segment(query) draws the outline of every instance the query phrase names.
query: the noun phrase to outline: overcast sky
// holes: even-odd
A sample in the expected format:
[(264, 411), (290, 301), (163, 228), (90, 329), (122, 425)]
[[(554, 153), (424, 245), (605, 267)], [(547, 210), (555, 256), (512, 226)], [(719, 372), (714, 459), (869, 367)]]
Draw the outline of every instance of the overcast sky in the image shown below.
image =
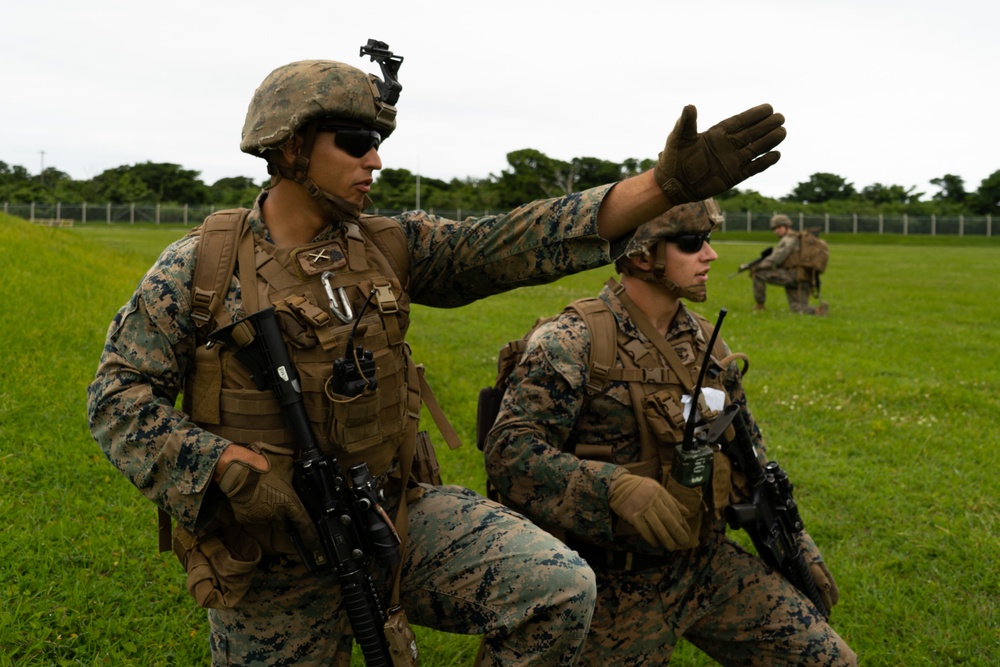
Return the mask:
[(0, 28), (0, 160), (37, 174), (44, 164), (85, 180), (109, 168), (148, 161), (174, 163), (198, 172), (207, 184), (231, 175), (265, 179), (264, 162), (239, 152), (240, 132), (252, 92), (272, 69), (298, 59), (334, 59), (380, 74), (377, 64), (358, 54), (368, 37), (381, 40), (402, 57), (398, 129), (380, 150), (384, 165), (446, 180), (499, 174), (507, 165), (506, 153), (527, 147), (554, 158), (595, 157), (616, 162), (655, 157), (685, 103), (697, 106), (700, 130), (763, 101), (785, 115), (788, 134), (779, 164), (741, 186), (781, 198), (816, 172), (834, 172), (860, 189), (877, 182), (936, 193), (930, 179), (957, 174), (971, 191), (1000, 167), (998, 5), (982, 0), (837, 0), (678, 1), (506, 0), (502, 2), (387, 0), (377, 2), (220, 0), (126, 1), (32, 0), (6, 3)]

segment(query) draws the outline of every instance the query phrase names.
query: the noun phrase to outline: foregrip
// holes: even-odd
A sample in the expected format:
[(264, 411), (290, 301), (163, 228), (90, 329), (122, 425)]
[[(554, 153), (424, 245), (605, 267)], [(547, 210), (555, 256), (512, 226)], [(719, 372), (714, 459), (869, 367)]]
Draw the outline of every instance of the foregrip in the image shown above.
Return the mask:
[(824, 618), (829, 618), (830, 611), (827, 607), (818, 588), (802, 553), (799, 551), (795, 556), (787, 561), (781, 571), (784, 577), (810, 599)]
[(355, 640), (361, 649), (368, 667), (379, 667), (391, 665), (391, 657), (383, 636), (381, 616), (377, 610), (372, 609), (370, 601), (376, 597), (369, 579), (360, 569), (352, 573), (340, 576), (341, 591), (345, 610), (350, 621)]

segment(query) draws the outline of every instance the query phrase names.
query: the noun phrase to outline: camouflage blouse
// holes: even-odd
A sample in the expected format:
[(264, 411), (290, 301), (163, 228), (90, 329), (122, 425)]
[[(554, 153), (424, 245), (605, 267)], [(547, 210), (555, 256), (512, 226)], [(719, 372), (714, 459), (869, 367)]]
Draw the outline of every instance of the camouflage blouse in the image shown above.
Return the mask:
[[(559, 317), (535, 329), (517, 366), (512, 371), (496, 423), (485, 443), (487, 474), (499, 492), (512, 506), (547, 528), (611, 548), (649, 553), (656, 550), (638, 537), (628, 538), (625, 545), (615, 531), (617, 519), (609, 506), (609, 489), (612, 479), (625, 471), (619, 466), (640, 461), (640, 433), (627, 382), (610, 381), (602, 392), (590, 399), (586, 397), (591, 336), (584, 321), (573, 311), (564, 311)], [(701, 354), (708, 347), (702, 329), (683, 303), (665, 335), (668, 343), (673, 346), (684, 364), (694, 363), (695, 349)], [(747, 407), (740, 374), (734, 362), (725, 371), (722, 383), (730, 403), (739, 404), (761, 456), (765, 446)], [(599, 295), (613, 313), (620, 329), (629, 336), (645, 344), (648, 340), (631, 319), (620, 301), (606, 285)], [(596, 445), (610, 447), (610, 462), (582, 459), (573, 453), (578, 445)]]
[[(194, 362), (195, 328), (191, 316), (191, 289), (197, 236), (188, 236), (168, 246), (111, 323), (96, 376), (87, 391), (90, 431), (110, 461), (145, 495), (187, 528), (197, 530), (211, 518), (210, 483), (216, 462), (228, 442), (200, 428), (177, 408), (179, 394)], [(403, 227), (410, 249), (410, 297), (412, 302), (437, 307), (453, 307), (524, 285), (537, 284), (609, 263), (623, 245), (614, 247), (597, 235), (597, 212), (611, 184), (568, 196), (526, 204), (506, 214), (455, 221), (414, 210), (393, 218)], [(271, 241), (259, 208), (265, 192), (247, 219), (256, 237)], [(224, 306), (232, 316), (240, 305), (239, 283), (235, 277)], [(332, 228), (314, 239), (319, 242), (334, 234)]]

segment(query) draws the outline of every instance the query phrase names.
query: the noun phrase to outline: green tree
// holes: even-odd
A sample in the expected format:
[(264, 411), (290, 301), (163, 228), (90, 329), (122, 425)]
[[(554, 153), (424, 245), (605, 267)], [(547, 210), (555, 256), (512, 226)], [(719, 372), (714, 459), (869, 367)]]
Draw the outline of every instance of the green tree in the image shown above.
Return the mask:
[(242, 176), (240, 177), (229, 177), (220, 179), (211, 185), (208, 190), (208, 202), (214, 205), (250, 208), (266, 183), (257, 184), (249, 177)]
[(822, 203), (834, 200), (847, 200), (856, 194), (855, 186), (836, 174), (819, 172), (812, 175), (808, 181), (799, 183), (796, 187), (783, 201), (794, 202)]
[(571, 163), (576, 174), (575, 186), (566, 192), (572, 192), (586, 189), (621, 180), (632, 166), (627, 167), (624, 165), (592, 157), (573, 158)]
[(880, 183), (877, 183), (864, 187), (860, 194), (860, 199), (877, 205), (900, 204), (905, 204), (918, 203), (925, 193), (915, 192), (916, 186), (911, 186), (909, 189), (899, 185), (884, 185)]
[(118, 168), (106, 170), (94, 178), (91, 183), (88, 200), (100, 202), (119, 203), (144, 202), (153, 201), (155, 197), (146, 184), (134, 173), (126, 167), (118, 167)]
[(994, 172), (989, 176), (983, 179), (976, 193), (970, 196), (971, 206), (976, 213), (983, 214), (993, 214), (1000, 213), (1000, 170)]
[[(19, 165), (10, 165), (0, 160), (0, 199), (7, 201), (19, 203), (33, 201), (32, 197), (36, 192), (40, 192), (40, 184), (35, 184), (27, 169)], [(29, 198), (23, 199), (26, 194)]]
[(565, 193), (566, 185), (575, 181), (571, 164), (553, 159), (534, 149), (524, 149), (506, 154), (509, 168), (502, 171), (499, 180), (501, 195), (500, 206), (506, 209), (515, 207), (526, 202), (558, 196)]
[[(412, 210), (415, 206), (416, 198), (417, 176), (406, 169), (384, 169), (378, 172), (377, 177), (372, 187), (370, 195), (377, 208), (384, 210)], [(421, 187), (423, 191), (424, 184), (422, 181)]]
[(931, 184), (940, 188), (940, 192), (936, 193), (932, 196), (932, 200), (950, 202), (960, 204), (964, 204), (968, 195), (965, 189), (964, 181), (961, 177), (950, 174), (946, 174), (942, 177), (929, 180)]
[(199, 177), (201, 173), (191, 170), (186, 170), (175, 164), (167, 163), (154, 163), (149, 161), (125, 168), (146, 184), (157, 202), (171, 202), (195, 204), (207, 203), (209, 190)]

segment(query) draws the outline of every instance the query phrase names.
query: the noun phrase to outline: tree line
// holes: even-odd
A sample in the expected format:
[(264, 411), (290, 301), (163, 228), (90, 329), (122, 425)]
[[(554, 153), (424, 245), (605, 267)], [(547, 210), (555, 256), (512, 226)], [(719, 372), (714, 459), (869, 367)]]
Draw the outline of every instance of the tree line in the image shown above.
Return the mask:
[[(370, 195), (380, 210), (409, 210), (418, 206), (424, 210), (503, 211), (529, 201), (561, 195), (617, 181), (652, 168), (654, 161), (629, 159), (622, 164), (591, 157), (557, 160), (531, 148), (507, 153), (508, 166), (500, 174), (447, 181), (415, 174), (405, 169), (383, 169), (378, 173)], [(198, 171), (185, 169), (176, 164), (147, 162), (110, 168), (90, 180), (76, 180), (52, 166), (33, 176), (25, 167), (0, 162), (0, 202), (49, 204), (62, 203), (120, 203), (213, 205), (219, 207), (250, 206), (266, 181), (257, 182), (245, 176), (223, 178), (210, 185), (203, 182)], [(1000, 169), (984, 179), (975, 190), (968, 190), (962, 178), (949, 173), (928, 182), (939, 190), (929, 196), (915, 186), (873, 184), (859, 188), (837, 174), (816, 172), (779, 200), (764, 196), (751, 189), (734, 189), (717, 198), (726, 212), (781, 210), (788, 213), (951, 215), (979, 215), (1000, 213)]]

